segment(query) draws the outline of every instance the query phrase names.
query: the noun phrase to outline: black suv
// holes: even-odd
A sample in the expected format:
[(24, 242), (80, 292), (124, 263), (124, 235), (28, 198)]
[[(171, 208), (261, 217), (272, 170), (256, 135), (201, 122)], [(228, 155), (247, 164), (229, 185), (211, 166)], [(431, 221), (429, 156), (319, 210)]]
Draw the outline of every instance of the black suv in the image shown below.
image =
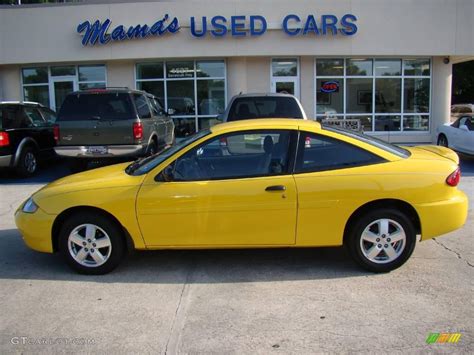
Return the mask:
[(54, 150), (55, 141), (54, 134), (54, 123), (56, 119), (55, 112), (35, 102), (0, 102), (0, 167), (5, 168), (12, 168), (16, 170), (18, 174), (24, 177), (33, 175), (37, 170), (39, 161), (43, 159), (55, 157)]
[(56, 125), (59, 138), (55, 151), (60, 156), (73, 158), (73, 170), (84, 169), (89, 161), (121, 157), (132, 158), (141, 156), (152, 155), (165, 146), (174, 143), (174, 123), (172, 119), (165, 111), (157, 98), (145, 92), (126, 88), (108, 88), (74, 92), (68, 95), (62, 105), (58, 114)]

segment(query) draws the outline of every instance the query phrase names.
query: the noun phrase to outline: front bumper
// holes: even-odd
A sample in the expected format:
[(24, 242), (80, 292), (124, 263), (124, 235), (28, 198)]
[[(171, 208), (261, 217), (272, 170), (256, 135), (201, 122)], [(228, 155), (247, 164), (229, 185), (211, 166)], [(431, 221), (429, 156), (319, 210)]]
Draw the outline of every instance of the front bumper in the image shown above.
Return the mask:
[(97, 153), (89, 153), (89, 148), (95, 145), (91, 145), (89, 146), (58, 146), (54, 148), (57, 155), (65, 157), (84, 158), (109, 158), (113, 157), (136, 156), (141, 155), (145, 152), (146, 146), (144, 145), (111, 145), (107, 146), (107, 153), (103, 154)]
[(3, 155), (5, 156), (0, 156), (0, 167), (10, 167), (12, 159), (12, 155)]
[(15, 213), (15, 223), (21, 234), (24, 241), (29, 248), (40, 252), (53, 253), (52, 234), (52, 227), (55, 216), (47, 214), (39, 208), (35, 213), (25, 213), (20, 209), (23, 207), (23, 203)]
[(465, 224), (468, 212), (468, 200), (466, 195), (462, 191), (458, 190), (452, 198), (448, 200), (431, 203), (415, 205), (415, 209), (417, 210), (421, 223), (421, 240), (426, 240), (432, 238), (451, 232), (460, 228)]

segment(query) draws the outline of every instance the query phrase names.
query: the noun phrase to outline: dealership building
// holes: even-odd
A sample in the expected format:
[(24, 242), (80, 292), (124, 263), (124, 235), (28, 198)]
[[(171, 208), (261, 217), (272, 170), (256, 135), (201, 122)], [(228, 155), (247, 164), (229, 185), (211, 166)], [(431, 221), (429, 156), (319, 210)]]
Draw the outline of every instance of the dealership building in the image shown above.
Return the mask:
[(396, 143), (425, 143), (434, 141), (437, 126), (449, 121), (450, 113), (452, 64), (474, 59), (474, 0), (349, 0), (237, 1), (218, 0), (196, 1), (91, 1), (70, 3), (0, 6), (0, 101), (14, 100), (37, 101), (58, 111), (65, 96), (71, 91), (108, 87), (126, 87), (146, 90), (160, 98), (167, 109), (172, 109), (176, 124), (184, 135), (211, 126), (234, 94), (257, 92), (289, 92), (299, 98), (309, 118), (358, 119), (366, 132)]

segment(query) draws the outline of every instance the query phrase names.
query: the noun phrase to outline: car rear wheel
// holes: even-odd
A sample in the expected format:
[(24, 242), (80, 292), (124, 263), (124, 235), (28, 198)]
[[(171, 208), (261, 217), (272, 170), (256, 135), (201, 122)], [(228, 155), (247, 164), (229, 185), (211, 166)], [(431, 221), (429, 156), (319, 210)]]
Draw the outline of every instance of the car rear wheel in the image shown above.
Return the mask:
[(123, 233), (120, 227), (110, 219), (99, 214), (85, 213), (70, 216), (63, 225), (60, 231), (59, 242), (60, 250), (68, 265), (77, 272), (84, 274), (96, 275), (105, 274), (111, 271), (118, 266), (124, 255), (124, 250)]
[(447, 138), (444, 134), (440, 134), (438, 138), (437, 144), (440, 146), (448, 147), (448, 142)]
[(36, 173), (38, 167), (38, 163), (36, 151), (31, 147), (25, 147), (21, 152), (17, 168), (17, 172), (19, 176), (26, 177), (30, 177)]
[(401, 266), (406, 262), (413, 252), (416, 242), (416, 233), (413, 224), (407, 216), (399, 211), (392, 209), (384, 209), (382, 210), (372, 211), (364, 215), (355, 222), (349, 232), (348, 245), (349, 251), (354, 260), (361, 266), (366, 269), (373, 272), (389, 272)]

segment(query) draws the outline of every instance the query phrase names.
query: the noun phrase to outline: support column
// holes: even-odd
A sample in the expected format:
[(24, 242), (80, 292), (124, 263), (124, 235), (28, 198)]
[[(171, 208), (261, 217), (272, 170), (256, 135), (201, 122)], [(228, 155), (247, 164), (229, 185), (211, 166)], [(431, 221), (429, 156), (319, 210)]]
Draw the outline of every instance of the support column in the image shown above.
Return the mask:
[(437, 127), (450, 121), (451, 94), (452, 84), (452, 63), (445, 64), (443, 61), (445, 57), (434, 57), (432, 63), (432, 72), (433, 70), (432, 78), (433, 82), (432, 84), (431, 107), (431, 129), (432, 141), (436, 143), (436, 133)]

